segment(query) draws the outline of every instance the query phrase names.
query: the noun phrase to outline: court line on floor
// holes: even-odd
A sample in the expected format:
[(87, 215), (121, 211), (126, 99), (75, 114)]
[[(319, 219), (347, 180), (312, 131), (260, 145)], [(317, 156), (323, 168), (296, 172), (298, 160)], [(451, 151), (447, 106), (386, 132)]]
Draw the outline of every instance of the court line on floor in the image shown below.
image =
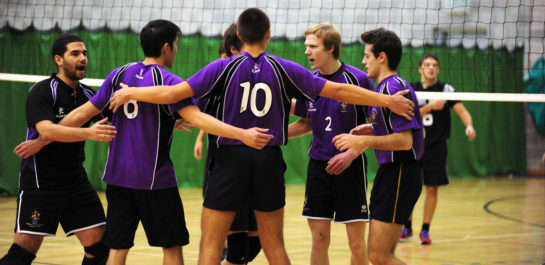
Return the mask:
[(494, 216), (519, 223), (537, 227), (541, 228), (545, 228), (545, 224), (541, 224), (529, 222), (526, 222), (522, 220), (497, 213), (489, 209), (489, 206), (497, 202), (513, 199), (517, 198), (521, 198), (533, 196), (544, 196), (541, 194), (533, 194), (529, 195), (521, 195), (505, 197), (489, 201), (483, 207), (486, 212)]

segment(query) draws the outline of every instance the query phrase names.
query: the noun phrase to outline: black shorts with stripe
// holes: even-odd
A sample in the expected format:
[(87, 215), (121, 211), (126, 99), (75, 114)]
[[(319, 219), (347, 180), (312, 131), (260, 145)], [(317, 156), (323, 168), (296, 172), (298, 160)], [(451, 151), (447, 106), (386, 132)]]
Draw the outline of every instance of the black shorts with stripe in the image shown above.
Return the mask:
[(447, 156), (448, 152), (447, 145), (447, 141), (442, 141), (425, 146), (425, 150), (421, 159), (420, 160), (420, 165), (422, 169), (423, 179), (424, 185), (431, 186), (438, 186), (445, 185), (449, 184), (449, 180), (447, 172)]
[(96, 227), (105, 225), (106, 221), (103, 207), (99, 198), (96, 192), (85, 176), (84, 181), (77, 181), (73, 183), (66, 183), (55, 188), (46, 188), (22, 189), (19, 191), (17, 203), (17, 214), (15, 232), (49, 236), (55, 236), (59, 222), (68, 237), (76, 232)]
[(360, 155), (339, 175), (331, 175), (325, 171), (329, 161), (323, 161), (310, 159), (308, 167), (305, 195), (305, 200), (302, 213), (303, 217), (311, 219), (333, 220), (336, 222), (345, 223), (359, 221), (369, 221), (369, 209), (366, 196), (367, 185), (365, 156)]
[(285, 206), (285, 187), (284, 174), (286, 167), (280, 147), (269, 147), (259, 150), (246, 146), (222, 146), (216, 150), (214, 161), (214, 165), (208, 177), (207, 186), (205, 192), (203, 205), (210, 209), (225, 211), (237, 211), (246, 205), (252, 209), (260, 211), (269, 212), (277, 210)]
[(390, 223), (405, 224), (409, 217), (420, 195), (422, 188), (422, 180), (421, 173), (418, 161), (411, 160), (402, 161), (380, 165), (375, 178), (370, 200), (371, 219), (377, 220)]

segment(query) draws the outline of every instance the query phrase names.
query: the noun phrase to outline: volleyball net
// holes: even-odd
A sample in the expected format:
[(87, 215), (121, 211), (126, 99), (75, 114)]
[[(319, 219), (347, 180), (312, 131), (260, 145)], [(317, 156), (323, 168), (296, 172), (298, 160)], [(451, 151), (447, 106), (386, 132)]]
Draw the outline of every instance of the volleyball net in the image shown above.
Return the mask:
[[(403, 58), (398, 70), (399, 74), (409, 81), (417, 81), (420, 77), (417, 70), (419, 58), (425, 53), (435, 53), (440, 61), (440, 80), (450, 84), (459, 92), (502, 93), (524, 93), (523, 78), (545, 54), (545, 1), (511, 0), (440, 0), (434, 1), (398, 0), (286, 1), (282, 0), (260, 1), (227, 1), (215, 0), (199, 1), (145, 0), (123, 1), (96, 1), (74, 0), (69, 1), (19, 0), (0, 1), (0, 45), (0, 73), (41, 75), (55, 70), (50, 57), (46, 56), (52, 41), (62, 32), (77, 33), (85, 40), (89, 51), (89, 65), (87, 77), (101, 80), (113, 67), (144, 58), (139, 46), (138, 34), (143, 26), (152, 19), (169, 19), (181, 27), (183, 37), (180, 42), (180, 52), (172, 71), (185, 79), (217, 57), (217, 50), (222, 32), (232, 23), (245, 8), (256, 6), (262, 9), (270, 16), (272, 39), (268, 52), (297, 62), (308, 67), (303, 45), (304, 31), (313, 25), (323, 22), (330, 22), (339, 29), (343, 43), (340, 60), (362, 69), (361, 63), (363, 48), (360, 38), (361, 33), (380, 27), (395, 31), (401, 39), (404, 46)], [(41, 56), (45, 59), (32, 58), (30, 63), (36, 63), (40, 67), (30, 67), (23, 58)]]

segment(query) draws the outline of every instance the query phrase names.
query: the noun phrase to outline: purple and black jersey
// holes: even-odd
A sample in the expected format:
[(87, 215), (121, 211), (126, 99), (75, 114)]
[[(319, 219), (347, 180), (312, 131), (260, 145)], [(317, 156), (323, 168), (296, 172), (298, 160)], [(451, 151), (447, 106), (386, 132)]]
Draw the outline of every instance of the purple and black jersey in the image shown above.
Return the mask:
[[(311, 146), (309, 152), (309, 156), (314, 159), (327, 161), (336, 155), (340, 153), (332, 142), (332, 138), (338, 134), (349, 133), (352, 128), (365, 123), (365, 108), (362, 106), (349, 104), (332, 99), (323, 97), (320, 97), (314, 102), (298, 100), (295, 107), (294, 114), (298, 116), (311, 119), (313, 136)], [(352, 66), (343, 63), (339, 70), (332, 75), (325, 76), (316, 71), (314, 72), (316, 75), (334, 82), (351, 84), (374, 91), (374, 87), (372, 81), (368, 78), (366, 73)]]
[[(256, 59), (246, 52), (239, 56), (216, 60), (198, 72), (187, 80), (197, 98), (210, 98), (209, 105), (215, 108), (216, 118), (228, 124), (245, 129), (255, 127), (266, 128), (270, 129), (268, 133), (274, 135), (274, 139), (269, 142), (267, 146), (280, 146), (287, 143), (287, 129), (291, 98), (314, 101), (325, 84), (326, 80), (316, 76), (303, 67), (293, 62), (263, 52)], [(217, 145), (244, 145), (241, 141), (218, 136)]]
[(400, 132), (411, 129), (412, 130), (413, 144), (412, 149), (405, 151), (393, 151), (375, 150), (377, 161), (379, 165), (406, 160), (418, 160), (422, 155), (424, 150), (423, 127), (422, 120), (418, 104), (418, 100), (414, 91), (410, 85), (403, 79), (396, 74), (386, 78), (379, 83), (376, 92), (388, 95), (393, 95), (398, 92), (404, 90), (409, 89), (410, 93), (405, 95), (416, 104), (414, 111), (415, 115), (410, 121), (394, 113), (389, 109), (384, 107), (369, 107), (369, 119), (372, 123), (373, 127), (373, 136), (382, 136)]
[[(19, 186), (22, 189), (37, 188), (45, 188), (68, 182), (72, 183), (75, 181), (72, 176), (78, 172), (84, 172), (83, 163), (85, 159), (85, 155), (84, 151), (85, 141), (68, 143), (54, 142), (47, 145), (34, 155), (22, 161), (20, 169), (21, 176)], [(44, 80), (37, 83), (29, 90), (26, 102), (26, 113), (28, 129), (27, 134), (27, 140), (36, 139), (39, 135), (35, 125), (41, 121), (48, 120), (55, 124), (61, 121), (68, 113), (87, 102), (95, 93), (94, 91), (87, 86), (79, 83), (75, 90), (69, 86), (56, 76), (56, 74), (52, 74), (50, 78)], [(86, 123), (83, 127), (87, 127), (90, 123)], [(85, 174), (79, 174), (79, 176), (85, 177)], [(98, 115), (97, 119), (104, 116)]]
[[(170, 148), (177, 111), (193, 103), (190, 98), (174, 104), (166, 105), (152, 104), (130, 100), (112, 116), (112, 125), (116, 127), (117, 135), (111, 143), (103, 179), (107, 183), (111, 185), (144, 190), (178, 187), (176, 177), (170, 156)], [(139, 87), (163, 85), (174, 85), (182, 82), (181, 78), (165, 70), (157, 65), (145, 65), (141, 62), (126, 65), (111, 72), (95, 96), (91, 99), (91, 103), (101, 110), (108, 107), (110, 98), (115, 91), (119, 89), (119, 84), (123, 83), (133, 87)]]

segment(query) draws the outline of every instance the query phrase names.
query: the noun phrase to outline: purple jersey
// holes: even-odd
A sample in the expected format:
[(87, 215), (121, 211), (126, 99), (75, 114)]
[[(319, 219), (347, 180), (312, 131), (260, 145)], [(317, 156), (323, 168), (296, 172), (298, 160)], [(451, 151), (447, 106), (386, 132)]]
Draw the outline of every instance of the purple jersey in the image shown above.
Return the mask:
[[(244, 129), (255, 127), (270, 129), (268, 133), (274, 135), (274, 139), (269, 142), (267, 146), (279, 146), (287, 143), (287, 128), (291, 98), (314, 101), (325, 84), (326, 80), (316, 76), (303, 67), (293, 62), (263, 52), (256, 59), (246, 52), (239, 56), (214, 61), (191, 77), (186, 80), (193, 90), (196, 98), (211, 98), (209, 104), (214, 107), (216, 117), (226, 123)], [(241, 141), (218, 136), (217, 145), (243, 145)]]
[[(351, 129), (361, 124), (365, 123), (365, 111), (363, 106), (349, 104), (332, 99), (323, 97), (319, 97), (314, 103), (307, 101), (298, 100), (295, 107), (294, 114), (298, 116), (311, 119), (313, 136), (311, 146), (309, 152), (309, 156), (316, 160), (329, 160), (336, 155), (340, 153), (332, 142), (332, 138), (338, 134), (349, 133)], [(315, 74), (334, 82), (352, 84), (368, 89), (375, 90), (372, 81), (368, 78), (366, 73), (356, 68), (343, 63), (340, 69), (334, 74), (329, 76), (325, 76), (316, 71)]]
[[(116, 126), (117, 134), (111, 143), (103, 179), (107, 184), (143, 190), (177, 187), (177, 181), (170, 156), (170, 148), (177, 110), (192, 104), (191, 99), (186, 99), (175, 104), (167, 105), (160, 105), (141, 102), (132, 100), (124, 104), (112, 117), (112, 125)], [(174, 85), (182, 82), (182, 79), (157, 65), (145, 65), (141, 62), (128, 64), (111, 72), (97, 93), (90, 101), (99, 109), (105, 109), (109, 104), (109, 99), (114, 92), (119, 89), (119, 84), (123, 83), (133, 87), (139, 87), (163, 85)]]
[(401, 151), (393, 151), (375, 150), (377, 161), (379, 165), (406, 160), (418, 160), (422, 156), (424, 149), (423, 126), (417, 99), (415, 92), (409, 84), (396, 74), (386, 78), (379, 83), (376, 92), (389, 95), (393, 95), (399, 91), (409, 89), (410, 93), (405, 95), (415, 103), (415, 107), (414, 111), (415, 115), (410, 121), (392, 112), (389, 108), (373, 107), (369, 107), (370, 112), (369, 119), (373, 125), (373, 136), (382, 136), (404, 131), (410, 129), (412, 130), (413, 144), (411, 150)]

